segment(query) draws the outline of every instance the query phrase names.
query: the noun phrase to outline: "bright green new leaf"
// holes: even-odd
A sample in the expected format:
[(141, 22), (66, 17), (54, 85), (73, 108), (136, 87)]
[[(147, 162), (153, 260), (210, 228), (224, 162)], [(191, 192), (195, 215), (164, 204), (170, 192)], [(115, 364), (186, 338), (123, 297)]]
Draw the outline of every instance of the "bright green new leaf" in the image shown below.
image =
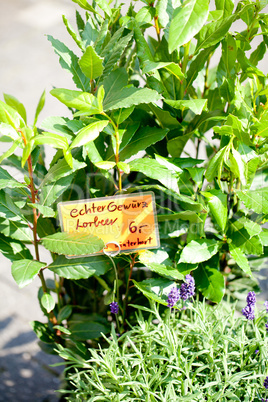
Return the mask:
[(209, 13), (209, 2), (206, 0), (189, 0), (184, 2), (181, 6), (175, 9), (169, 30), (169, 37), (168, 41), (169, 49), (170, 53), (191, 40), (200, 30), (206, 21)]
[(224, 277), (221, 272), (214, 268), (210, 266), (209, 261), (206, 263), (200, 263), (198, 269), (194, 271), (193, 275), (195, 280), (196, 286), (201, 292), (205, 298), (215, 303), (219, 303), (222, 299), (224, 295), (225, 291)]
[(96, 114), (100, 113), (97, 98), (93, 95), (87, 92), (83, 92), (74, 90), (70, 90), (62, 88), (56, 88), (52, 90), (51, 89), (50, 93), (67, 106), (72, 108), (77, 109), (83, 112), (87, 112), (89, 114)]
[(213, 239), (199, 239), (197, 240), (193, 240), (184, 247), (181, 254), (180, 258), (179, 263), (188, 263), (192, 264), (199, 263), (205, 261), (209, 259), (218, 252), (220, 246), (219, 242)]
[(155, 159), (144, 158), (142, 159), (138, 159), (134, 160), (129, 163), (130, 169), (132, 171), (142, 172), (146, 176), (159, 181), (166, 187), (175, 191), (179, 193), (179, 190), (177, 182), (178, 179), (176, 174), (166, 168), (162, 165)]
[(60, 196), (71, 184), (74, 177), (75, 173), (73, 173), (69, 175), (51, 183), (49, 183), (41, 187), (40, 186), (40, 191), (39, 195), (40, 199), (40, 204), (46, 206), (51, 206)]
[(45, 104), (45, 97), (46, 95), (45, 90), (44, 90), (40, 98), (36, 109), (34, 121), (34, 126), (36, 125), (38, 117), (39, 117), (39, 115), (43, 109), (43, 108)]
[(58, 160), (51, 168), (50, 168), (48, 172), (40, 186), (42, 187), (51, 182), (53, 182), (70, 175), (74, 172), (86, 166), (85, 162), (80, 162), (75, 159), (73, 159), (73, 168), (71, 168), (67, 162), (63, 159)]
[(226, 226), (227, 220), (227, 216), (228, 212), (227, 207), (227, 194), (224, 194), (221, 190), (213, 189), (205, 192), (200, 193), (206, 198), (206, 199), (209, 206), (211, 212), (219, 227), (221, 231), (224, 231)]
[(240, 200), (244, 203), (247, 208), (252, 210), (256, 212), (256, 213), (263, 214), (261, 213), (267, 214), (268, 212), (268, 187), (264, 187), (256, 190), (251, 190), (247, 191), (237, 190), (236, 193)]
[(99, 276), (105, 274), (111, 267), (111, 262), (107, 256), (103, 255), (96, 256), (68, 259), (63, 256), (57, 257), (55, 261), (48, 266), (48, 269), (55, 273), (61, 277), (68, 279), (77, 280), (82, 279), (86, 279), (94, 275)]
[(224, 160), (227, 156), (229, 153), (230, 148), (229, 145), (227, 145), (220, 150), (219, 150), (209, 162), (205, 176), (208, 181), (208, 182), (212, 182), (214, 178), (217, 178), (218, 182), (220, 182), (220, 180), (222, 172)]
[(170, 279), (162, 278), (156, 279), (147, 279), (141, 282), (137, 282), (133, 279), (132, 281), (137, 289), (141, 291), (149, 300), (152, 300), (161, 304), (167, 306), (167, 298), (170, 291), (173, 286), (174, 288), (174, 282), (169, 280)]
[(88, 46), (85, 52), (81, 58), (79, 62), (80, 67), (83, 72), (91, 81), (101, 75), (103, 71), (102, 58), (99, 57), (92, 46)]
[(70, 149), (84, 145), (96, 139), (101, 131), (106, 127), (109, 122), (108, 120), (101, 120), (99, 121), (95, 121), (81, 129), (77, 134), (75, 138), (70, 146)]
[(0, 101), (0, 122), (5, 123), (10, 125), (15, 129), (25, 127), (25, 123), (23, 119), (20, 114), (14, 108), (2, 101)]
[(95, 165), (97, 167), (100, 169), (109, 170), (113, 168), (116, 164), (115, 162), (107, 161), (99, 161), (101, 162), (96, 162)]
[(20, 288), (22, 288), (32, 282), (41, 269), (45, 267), (47, 263), (44, 263), (37, 261), (25, 259), (22, 260), (14, 261), (11, 268), (11, 272), (14, 279)]
[(41, 299), (41, 303), (43, 307), (44, 307), (47, 312), (48, 313), (52, 311), (54, 309), (55, 305), (55, 301), (53, 297), (49, 294), (48, 293), (44, 293)]
[(153, 103), (158, 101), (162, 99), (162, 97), (157, 91), (146, 88), (125, 87), (119, 91), (113, 93), (112, 99), (108, 102), (106, 97), (104, 98), (103, 109), (106, 111), (122, 108), (128, 108), (134, 105)]
[(201, 99), (181, 100), (173, 100), (165, 99), (165, 102), (174, 108), (177, 109), (184, 111), (185, 109), (189, 109), (194, 113), (198, 115), (200, 115), (207, 105), (207, 99)]
[(27, 184), (23, 183), (22, 183), (13, 178), (6, 170), (0, 167), (0, 189), (11, 188), (25, 188)]
[(202, 219), (193, 211), (183, 211), (176, 213), (172, 214), (168, 214), (160, 215), (157, 216), (158, 222), (168, 221), (173, 220), (179, 220), (177, 219), (184, 220), (189, 220), (189, 222), (196, 223), (201, 223), (202, 221)]
[(34, 137), (34, 143), (37, 145), (42, 145), (44, 144), (49, 145), (55, 148), (67, 150), (68, 146), (69, 146), (68, 143), (67, 138), (62, 136), (62, 135), (57, 134), (48, 132), (43, 132), (42, 135), (38, 135)]
[(252, 277), (252, 273), (247, 259), (245, 255), (239, 247), (236, 247), (232, 242), (231, 244), (230, 242), (229, 247), (230, 254), (235, 261), (242, 270), (247, 274)]
[(68, 233), (64, 232), (60, 233), (59, 232), (52, 235), (44, 237), (42, 240), (42, 243), (49, 251), (64, 255), (75, 256), (92, 254), (100, 251), (103, 249), (104, 245), (103, 241), (99, 238), (90, 234), (86, 233), (78, 233), (76, 232), (72, 233)]
[(129, 164), (128, 164), (124, 162), (118, 162), (117, 165), (118, 169), (122, 170), (124, 173), (129, 174), (130, 172), (130, 168)]
[(173, 75), (179, 80), (181, 80), (184, 78), (184, 74), (183, 74), (179, 65), (173, 62), (157, 62), (147, 61), (149, 62), (145, 62), (143, 66), (143, 73), (145, 74), (150, 72), (156, 70), (164, 68), (165, 69)]
[(27, 118), (26, 111), (24, 106), (18, 99), (11, 95), (5, 94), (3, 94), (6, 103), (18, 112), (26, 124), (27, 120)]
[(34, 203), (28, 203), (27, 205), (31, 206), (29, 207), (35, 208), (42, 214), (44, 218), (47, 217), (54, 217), (55, 215), (55, 211), (51, 208), (48, 206), (46, 206)]
[(94, 8), (94, 7), (91, 6), (87, 1), (88, 0), (71, 0), (75, 3), (76, 3), (81, 7), (86, 10), (94, 13), (96, 12)]

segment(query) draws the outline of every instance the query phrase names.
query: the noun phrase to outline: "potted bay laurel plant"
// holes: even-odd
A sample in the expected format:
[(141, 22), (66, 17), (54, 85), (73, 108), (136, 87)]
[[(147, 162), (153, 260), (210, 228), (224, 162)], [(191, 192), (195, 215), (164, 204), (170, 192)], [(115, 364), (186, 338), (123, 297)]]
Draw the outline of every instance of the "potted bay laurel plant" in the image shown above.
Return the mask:
[[(100, 334), (109, 334), (116, 315), (117, 333), (124, 333), (137, 322), (137, 306), (150, 307), (150, 303), (157, 302), (164, 311), (168, 303), (168, 294), (174, 285), (183, 283), (189, 273), (194, 279), (198, 298), (207, 300), (213, 305), (226, 300), (230, 303), (238, 299), (237, 308), (241, 307), (248, 291), (259, 291), (258, 273), (267, 255), (268, 231), (263, 226), (267, 220), (268, 208), (267, 165), (268, 139), (267, 76), (257, 65), (265, 57), (268, 40), (268, 20), (265, 12), (266, 0), (244, 0), (235, 5), (232, 0), (165, 0), (134, 2), (123, 12), (121, 2), (73, 0), (77, 7), (75, 29), (64, 16), (63, 23), (78, 48), (75, 53), (56, 37), (47, 36), (65, 72), (72, 75), (74, 86), (70, 88), (53, 88), (49, 94), (66, 106), (73, 117), (51, 116), (40, 122), (38, 118), (44, 104), (44, 93), (39, 100), (33, 124), (27, 124), (25, 108), (14, 96), (5, 94), (0, 104), (0, 125), (1, 141), (10, 142), (10, 147), (0, 158), (0, 250), (11, 262), (11, 272), (19, 288), (40, 280), (38, 298), (46, 322), (32, 321), (32, 327), (40, 341), (40, 346), (50, 354), (65, 346), (85, 360), (89, 354), (87, 347), (107, 342)], [(148, 192), (154, 193), (160, 241), (158, 248), (118, 254), (114, 257), (101, 253), (105, 245), (102, 239), (89, 231), (78, 233), (61, 231), (57, 206), (62, 202), (118, 196)], [(51, 254), (46, 262), (40, 259), (40, 250), (43, 246)], [(10, 172), (10, 167), (22, 173), (25, 179), (18, 181)], [(53, 160), (48, 165), (45, 154), (54, 149)], [(237, 31), (237, 20), (244, 27)]]

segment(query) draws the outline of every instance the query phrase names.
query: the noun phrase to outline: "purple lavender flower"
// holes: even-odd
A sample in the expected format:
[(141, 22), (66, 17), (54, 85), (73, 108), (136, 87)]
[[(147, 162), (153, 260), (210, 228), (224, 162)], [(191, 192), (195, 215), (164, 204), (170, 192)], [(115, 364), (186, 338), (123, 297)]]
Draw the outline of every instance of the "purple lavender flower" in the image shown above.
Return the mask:
[(265, 307), (268, 314), (268, 301), (265, 301), (264, 304)]
[(266, 389), (268, 389), (268, 375), (265, 379), (263, 384)]
[(167, 304), (168, 307), (171, 308), (175, 305), (180, 298), (180, 290), (175, 287), (173, 287), (169, 293), (168, 295)]
[(119, 307), (117, 302), (113, 301), (110, 305), (110, 310), (112, 314), (118, 314), (119, 310)]
[(195, 282), (193, 277), (189, 274), (185, 276), (185, 282), (181, 285), (180, 292), (181, 299), (185, 300), (184, 301), (191, 297), (195, 294)]
[(256, 301), (256, 296), (254, 291), (252, 291), (248, 293), (247, 297), (246, 301), (247, 299), (247, 304), (250, 305), (254, 305), (255, 307)]
[(268, 333), (268, 321), (265, 325), (265, 327)]
[(255, 354), (258, 354), (259, 352), (259, 350), (257, 348), (255, 351)]
[(242, 309), (242, 314), (249, 320), (253, 320), (255, 319), (254, 308), (256, 306), (252, 305), (254, 306), (250, 305), (247, 305), (246, 307)]

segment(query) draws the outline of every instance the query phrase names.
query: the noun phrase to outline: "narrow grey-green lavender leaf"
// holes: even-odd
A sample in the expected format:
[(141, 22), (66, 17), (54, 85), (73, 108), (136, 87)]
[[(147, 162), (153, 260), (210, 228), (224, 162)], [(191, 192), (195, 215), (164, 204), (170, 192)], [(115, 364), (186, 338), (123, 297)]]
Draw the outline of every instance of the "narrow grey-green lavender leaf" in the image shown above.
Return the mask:
[(206, 21), (209, 13), (209, 2), (206, 0), (188, 0), (179, 7), (175, 9), (172, 20), (170, 26), (169, 33), (169, 37), (168, 41), (170, 53), (191, 40), (200, 30)]
[(180, 258), (179, 263), (189, 263), (193, 264), (198, 263), (205, 261), (209, 259), (218, 252), (220, 246), (219, 242), (213, 239), (201, 239), (199, 240), (193, 240), (184, 247), (181, 254)]
[(62, 232), (62, 233), (59, 232), (52, 235), (44, 237), (42, 240), (42, 245), (50, 251), (55, 253), (67, 255), (71, 256), (75, 256), (91, 254), (101, 251), (103, 249), (104, 245), (103, 241), (99, 238), (90, 234), (77, 232), (71, 233)]
[(14, 261), (11, 268), (11, 272), (14, 279), (20, 288), (22, 288), (32, 282), (41, 269), (45, 267), (47, 263), (44, 263), (37, 261), (25, 259), (22, 260)]

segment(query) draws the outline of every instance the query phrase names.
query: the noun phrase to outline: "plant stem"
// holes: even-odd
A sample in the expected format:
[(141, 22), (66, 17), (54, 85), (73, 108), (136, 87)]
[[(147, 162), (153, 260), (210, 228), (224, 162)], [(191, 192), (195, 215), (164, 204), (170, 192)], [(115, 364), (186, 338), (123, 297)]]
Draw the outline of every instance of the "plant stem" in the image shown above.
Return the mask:
[(124, 325), (126, 313), (127, 307), (127, 301), (129, 290), (130, 281), (132, 276), (133, 269), (135, 265), (135, 261), (137, 254), (136, 254), (132, 257), (131, 255), (130, 258), (131, 258), (130, 269), (127, 285), (124, 301), (123, 314), (123, 325)]
[[(183, 74), (186, 72), (187, 65), (189, 60), (189, 53), (190, 45), (191, 41), (190, 41), (184, 45), (184, 54), (183, 58), (182, 65), (181, 69)], [(184, 97), (184, 78), (181, 82), (180, 91), (180, 99), (183, 99)]]

